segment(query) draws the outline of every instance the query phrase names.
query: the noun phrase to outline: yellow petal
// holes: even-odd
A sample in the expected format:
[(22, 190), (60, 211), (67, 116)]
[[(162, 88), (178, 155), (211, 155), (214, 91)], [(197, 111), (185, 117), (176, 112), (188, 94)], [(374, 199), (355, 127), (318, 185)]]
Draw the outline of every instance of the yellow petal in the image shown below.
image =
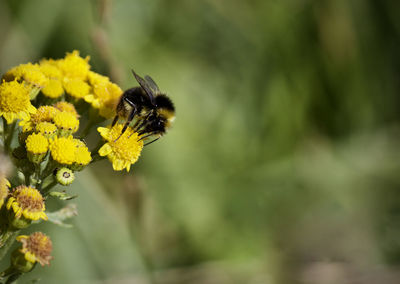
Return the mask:
[(110, 145), (108, 144), (110, 143), (107, 143), (105, 144), (100, 148), (98, 152), (100, 155), (101, 156), (106, 156), (112, 152), (112, 149)]
[(107, 139), (109, 135), (110, 131), (110, 129), (103, 127), (98, 127), (97, 130), (101, 135), (103, 138)]
[(116, 159), (115, 161), (114, 159), (113, 165), (113, 169), (116, 171), (120, 171), (124, 169), (124, 162), (122, 160), (118, 159)]

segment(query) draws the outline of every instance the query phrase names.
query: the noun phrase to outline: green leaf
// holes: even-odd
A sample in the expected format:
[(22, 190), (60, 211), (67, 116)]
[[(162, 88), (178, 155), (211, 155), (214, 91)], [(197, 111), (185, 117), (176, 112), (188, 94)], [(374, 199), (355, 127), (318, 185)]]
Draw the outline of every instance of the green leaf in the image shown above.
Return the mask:
[(49, 195), (53, 197), (59, 198), (61, 200), (70, 200), (75, 198), (79, 195), (71, 195), (67, 194), (64, 190), (63, 192), (51, 192)]
[(57, 225), (68, 228), (70, 228), (73, 226), (70, 224), (64, 223), (65, 220), (73, 217), (77, 215), (78, 213), (76, 204), (68, 204), (68, 205), (64, 207), (57, 211), (48, 213), (47, 212), (48, 220), (49, 221)]

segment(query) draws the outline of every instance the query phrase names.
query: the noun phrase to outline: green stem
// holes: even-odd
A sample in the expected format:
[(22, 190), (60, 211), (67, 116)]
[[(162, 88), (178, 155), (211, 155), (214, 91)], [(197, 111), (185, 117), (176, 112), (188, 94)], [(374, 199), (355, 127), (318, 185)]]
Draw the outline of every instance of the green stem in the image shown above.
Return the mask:
[(6, 151), (5, 147), (7, 134), (8, 126), (5, 118), (4, 117), (2, 118), (3, 124), (3, 140), (4, 148)]
[(19, 272), (14, 272), (16, 273), (11, 274), (5, 283), (5, 284), (9, 284), (16, 283), (17, 279), (23, 274)]
[(93, 153), (92, 158), (91, 164), (95, 162), (99, 161), (105, 158), (105, 157), (100, 156), (98, 152), (100, 148), (104, 145), (104, 141), (102, 140), (100, 140), (97, 145), (92, 151), (91, 149), (91, 153)]
[(15, 231), (12, 231), (8, 230), (1, 236), (0, 253), (0, 261), (1, 261), (8, 251), (14, 242), (19, 230)]
[(25, 179), (25, 183), (26, 185), (30, 185), (30, 174), (28, 172), (24, 172)]
[(49, 157), (49, 159), (45, 168), (42, 172), (41, 175), (42, 175), (41, 178), (42, 181), (50, 175), (52, 174), (56, 166), (54, 162)]
[(41, 164), (35, 163), (35, 177), (34, 175), (36, 182), (36, 188), (38, 188), (40, 190), (42, 186), (43, 179), (41, 179)]
[(89, 133), (90, 130), (94, 124), (92, 120), (89, 120), (85, 128), (80, 136), (80, 138), (85, 139)]
[(52, 188), (58, 184), (59, 183), (55, 180), (53, 180), (53, 181), (41, 190), (41, 192), (43, 196), (47, 196), (47, 195)]
[(6, 139), (4, 145), (5, 152), (8, 152), (10, 148), (11, 143), (13, 138), (14, 132), (15, 132), (16, 122), (13, 122), (10, 128), (9, 128), (7, 132), (8, 132), (7, 138), (4, 139)]

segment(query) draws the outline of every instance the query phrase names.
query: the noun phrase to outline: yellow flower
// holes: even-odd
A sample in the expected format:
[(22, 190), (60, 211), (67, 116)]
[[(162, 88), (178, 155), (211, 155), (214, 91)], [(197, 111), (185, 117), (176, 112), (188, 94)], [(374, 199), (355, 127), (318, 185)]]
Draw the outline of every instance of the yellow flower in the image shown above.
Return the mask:
[(91, 104), (95, 108), (99, 109), (99, 114), (106, 118), (110, 118), (115, 116), (115, 108), (123, 92), (119, 86), (115, 84), (108, 81), (103, 81), (96, 84), (92, 87), (92, 94), (85, 95), (85, 101)]
[(52, 98), (57, 98), (63, 95), (64, 91), (63, 86), (60, 80), (58, 79), (50, 79), (47, 85), (42, 89), (42, 93), (47, 97)]
[(69, 112), (65, 111), (60, 111), (54, 116), (53, 120), (57, 128), (71, 132), (70, 134), (75, 132), (78, 130), (79, 126), (79, 121), (75, 116), (75, 115)]
[(90, 93), (90, 86), (85, 82), (81, 79), (71, 78), (64, 78), (63, 83), (64, 88), (66, 93), (73, 97), (77, 99), (83, 98)]
[(20, 81), (22, 80), (38, 88), (42, 88), (46, 86), (48, 83), (48, 79), (42, 72), (38, 64), (26, 63), (28, 64), (22, 64), (11, 69), (4, 75), (4, 78), (8, 81), (16, 79), (16, 80)]
[(65, 77), (73, 78), (77, 78), (82, 80), (86, 80), (90, 67), (89, 63), (88, 62), (90, 58), (89, 55), (85, 58), (80, 57), (79, 52), (80, 51), (75, 50), (71, 53), (67, 53), (67, 54), (64, 59), (59, 60), (57, 63), (58, 68), (62, 71)]
[(62, 78), (62, 74), (61, 70), (57, 67), (57, 60), (49, 59), (42, 59), (39, 64), (41, 72), (50, 79), (58, 79)]
[[(120, 136), (123, 126), (122, 124), (116, 124), (113, 128), (109, 128), (99, 127), (97, 130), (101, 135), (107, 142), (100, 148), (99, 152), (100, 156), (107, 156), (112, 163), (114, 170), (119, 171), (125, 169), (125, 167), (128, 172), (130, 170), (130, 166), (135, 163), (138, 159), (140, 155), (141, 151), (143, 147), (143, 140), (138, 141), (139, 137), (137, 133), (133, 131), (129, 126), (127, 130), (121, 137)], [(116, 142), (115, 140), (119, 137), (119, 138)]]
[(59, 111), (59, 110), (52, 106), (42, 106), (37, 109), (37, 112), (26, 119), (25, 119), (18, 124), (22, 127), (23, 127), (23, 131), (25, 132), (33, 130), (35, 126), (41, 122), (52, 122), (52, 121), (54, 117)]
[(34, 133), (30, 135), (29, 135), (26, 140), (26, 147), (27, 151), (33, 154), (42, 154), (47, 152), (49, 147), (48, 139), (41, 134), (38, 134)]
[(92, 71), (89, 71), (88, 74), (88, 79), (89, 83), (93, 86), (100, 83), (105, 83), (109, 82), (109, 78), (107, 77)]
[(76, 110), (73, 104), (63, 101), (61, 101), (54, 104), (54, 107), (61, 111), (64, 111), (72, 113), (77, 118), (81, 117), (80, 116)]
[(83, 166), (81, 165), (85, 166), (90, 163), (91, 159), (92, 160), (90, 151), (88, 149), (86, 146), (80, 146), (82, 147), (77, 147), (75, 153), (75, 163), (78, 165)]
[(48, 218), (44, 211), (45, 211), (45, 206), (43, 198), (39, 191), (34, 188), (22, 185), (15, 188), (12, 193), (7, 203), (7, 210), (11, 209), (14, 213), (16, 218), (18, 219), (22, 216), (27, 219), (36, 221), (40, 219), (47, 220)]
[(46, 265), (50, 265), (50, 260), (54, 258), (51, 256), (52, 248), (52, 242), (50, 238), (44, 234), (40, 232), (35, 232), (29, 236), (25, 235), (21, 235), (16, 238), (16, 240), (22, 243), (22, 249), (19, 251), (24, 254), (26, 260), (32, 263), (39, 262), (42, 266)]
[(13, 81), (9, 82), (3, 82), (0, 86), (0, 116), (3, 116), (7, 121), (7, 123), (12, 123), (16, 119), (29, 119), (29, 115), (36, 112), (36, 108), (31, 104), (30, 99), (30, 91), (31, 89), (22, 83), (18, 83), (17, 81)]
[(57, 131), (57, 126), (56, 128), (55, 124), (45, 121), (37, 124), (35, 128), (36, 132), (40, 133), (41, 134), (47, 138), (53, 138)]
[(76, 144), (72, 138), (73, 137), (64, 138), (66, 137), (60, 137), (62, 138), (55, 137), (54, 141), (50, 141), (50, 147), (51, 155), (53, 159), (54, 160), (61, 164), (70, 165), (75, 161), (75, 156)]
[(4, 177), (0, 177), (0, 209), (4, 203), (5, 199), (6, 199), (9, 193), (9, 187), (11, 186), (9, 181)]

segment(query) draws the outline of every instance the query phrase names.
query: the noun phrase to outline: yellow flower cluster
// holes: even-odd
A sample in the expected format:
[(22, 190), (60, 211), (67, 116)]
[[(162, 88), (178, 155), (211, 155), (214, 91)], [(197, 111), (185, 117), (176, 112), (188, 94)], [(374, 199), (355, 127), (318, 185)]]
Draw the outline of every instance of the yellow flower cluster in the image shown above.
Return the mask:
[[(2, 130), (1, 140), (2, 147), (13, 160), (17, 175), (9, 178), (12, 184), (6, 179), (7, 175), (0, 172), (0, 207), (3, 211), (4, 218), (0, 238), (0, 249), (9, 236), (4, 233), (26, 228), (39, 220), (49, 220), (57, 224), (56, 214), (45, 214), (47, 197), (65, 199), (73, 198), (64, 192), (49, 192), (56, 184), (67, 186), (74, 181), (76, 172), (81, 170), (93, 161), (108, 158), (115, 171), (128, 170), (138, 160), (143, 148), (143, 139), (129, 126), (121, 136), (123, 125), (118, 123), (112, 127), (98, 127), (98, 146), (94, 148), (93, 155), (83, 140), (95, 125), (115, 116), (116, 106), (123, 92), (119, 86), (114, 83), (107, 77), (92, 71), (89, 62), (89, 57), (81, 57), (78, 51), (72, 51), (61, 59), (44, 59), (37, 63), (21, 64), (8, 70), (2, 77), (0, 84), (0, 119), (7, 123)], [(42, 265), (48, 265), (51, 259), (52, 242), (44, 233), (37, 232), (29, 236), (23, 235), (16, 238), (23, 246), (12, 253), (11, 260), (14, 272), (25, 273), (33, 269), (37, 261)], [(79, 133), (81, 124), (85, 125)], [(18, 134), (18, 140), (14, 135)], [(17, 125), (16, 120), (20, 120)]]
[(62, 97), (65, 93), (70, 98), (74, 100), (83, 99), (90, 104), (96, 109), (98, 109), (100, 115), (105, 118), (111, 118), (115, 113), (115, 107), (122, 92), (121, 88), (117, 85), (111, 82), (108, 77), (99, 74), (90, 70), (89, 56), (82, 58), (77, 50), (67, 54), (64, 58), (58, 60), (48, 59), (41, 60), (38, 64), (22, 64), (9, 70), (2, 78), (8, 82), (12, 81), (23, 82), (26, 87), (31, 89), (35, 87), (40, 89), (43, 95), (51, 99), (56, 99)]

